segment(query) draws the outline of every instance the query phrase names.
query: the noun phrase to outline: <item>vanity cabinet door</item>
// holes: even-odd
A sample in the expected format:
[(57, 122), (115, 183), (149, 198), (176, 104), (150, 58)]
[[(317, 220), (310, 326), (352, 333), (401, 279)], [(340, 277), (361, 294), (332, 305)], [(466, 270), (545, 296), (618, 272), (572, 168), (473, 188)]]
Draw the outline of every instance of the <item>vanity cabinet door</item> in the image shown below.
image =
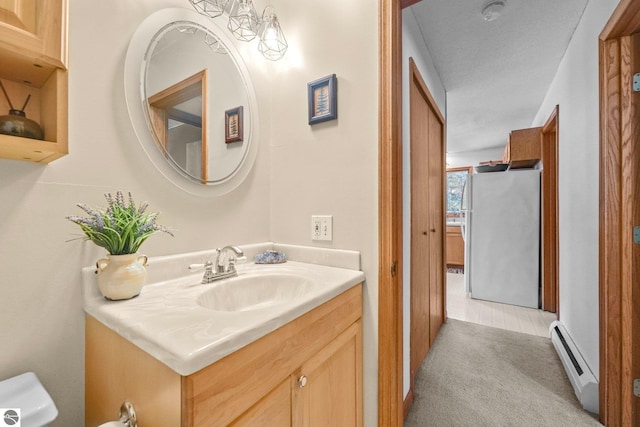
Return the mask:
[(297, 427), (324, 427), (328, 426), (343, 427), (362, 427), (362, 342), (361, 321), (358, 320), (328, 345), (305, 363), (301, 367), (291, 378), (291, 384), (293, 391), (293, 425)]
[(237, 419), (229, 425), (232, 427), (251, 426), (291, 427), (291, 389), (289, 380), (287, 379), (265, 396)]

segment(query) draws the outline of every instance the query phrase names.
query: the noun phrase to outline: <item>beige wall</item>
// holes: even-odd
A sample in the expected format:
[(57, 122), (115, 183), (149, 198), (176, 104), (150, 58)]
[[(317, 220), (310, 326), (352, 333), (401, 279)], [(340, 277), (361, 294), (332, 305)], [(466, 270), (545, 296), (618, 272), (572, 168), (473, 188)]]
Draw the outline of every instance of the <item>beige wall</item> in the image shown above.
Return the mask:
[(70, 54), (69, 117), (70, 155), (47, 166), (0, 159), (0, 300), (3, 304), (0, 314), (0, 339), (4, 344), (0, 356), (0, 380), (29, 370), (35, 372), (51, 394), (60, 412), (55, 426), (84, 426), (84, 319), (80, 291), (80, 269), (95, 262), (104, 252), (91, 244), (78, 241), (66, 242), (77, 236), (79, 229), (65, 219), (66, 215), (81, 213), (74, 203), (103, 204), (103, 193), (121, 190), (131, 191), (138, 200), (147, 200), (155, 211), (161, 211), (160, 222), (174, 229), (177, 237), (153, 236), (143, 246), (144, 253), (151, 255), (169, 254), (209, 248), (229, 243), (240, 243), (269, 240), (270, 185), (269, 180), (269, 109), (270, 87), (263, 72), (248, 63), (257, 91), (261, 112), (260, 153), (253, 172), (239, 189), (231, 195), (220, 198), (204, 199), (188, 195), (166, 181), (148, 161), (136, 138), (128, 118), (123, 89), (123, 66), (129, 39), (140, 22), (151, 13), (165, 7), (188, 7), (187, 0), (70, 0)]
[(598, 278), (599, 252), (599, 106), (599, 81), (598, 36), (620, 0), (589, 1), (532, 126), (543, 126), (555, 106), (559, 104), (559, 171), (559, 284), (560, 318), (595, 377), (599, 379), (599, 287)]
[[(364, 355), (365, 425), (376, 425), (377, 415), (377, 181), (378, 148), (377, 129), (377, 71), (378, 61), (377, 38), (377, 0), (327, 0), (323, 1), (273, 0), (290, 45), (288, 62), (274, 66), (272, 107), (271, 162), (271, 235), (274, 241), (316, 246), (353, 249), (361, 252), (363, 269), (367, 277), (364, 295)], [(338, 120), (308, 126), (306, 83), (333, 73), (338, 77)], [(311, 241), (311, 214), (333, 215), (334, 241), (326, 244)]]
[[(105, 253), (89, 243), (67, 241), (77, 235), (78, 229), (63, 217), (79, 213), (74, 203), (103, 204), (103, 193), (119, 190), (131, 191), (138, 200), (147, 200), (154, 210), (162, 211), (160, 222), (174, 229), (177, 237), (153, 236), (142, 248), (150, 256), (204, 249), (226, 244), (274, 240), (280, 242), (361, 250), (363, 268), (368, 278), (365, 289), (365, 425), (376, 424), (377, 381), (377, 0), (325, 1), (273, 0), (291, 47), (287, 60), (271, 64), (255, 54), (256, 44), (239, 45), (255, 85), (260, 112), (259, 154), (253, 171), (237, 191), (225, 197), (204, 199), (186, 194), (171, 184), (149, 163), (136, 138), (128, 118), (123, 89), (123, 66), (129, 39), (141, 21), (152, 12), (167, 7), (189, 7), (187, 0), (70, 0), (70, 58), (69, 113), (70, 155), (47, 166), (0, 159), (0, 300), (4, 305), (0, 313), (1, 334), (0, 379), (34, 370), (53, 397), (60, 412), (55, 426), (83, 426), (84, 360), (84, 319), (80, 291), (80, 271)], [(336, 72), (339, 86), (339, 120), (309, 127), (307, 121), (306, 82)], [(310, 242), (310, 214), (334, 215), (334, 241), (324, 246)], [(259, 10), (267, 5), (257, 0)]]

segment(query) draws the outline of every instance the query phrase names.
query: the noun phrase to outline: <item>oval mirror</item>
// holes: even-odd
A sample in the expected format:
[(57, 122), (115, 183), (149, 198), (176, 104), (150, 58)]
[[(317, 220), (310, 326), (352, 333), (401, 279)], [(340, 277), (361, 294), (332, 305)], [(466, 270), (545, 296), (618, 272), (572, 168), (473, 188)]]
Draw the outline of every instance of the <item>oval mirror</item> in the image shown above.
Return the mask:
[(256, 139), (257, 117), (257, 104), (248, 71), (236, 49), (223, 28), (218, 27), (215, 22), (188, 9), (165, 9), (151, 15), (139, 26), (130, 43), (125, 64), (125, 91), (130, 118), (142, 147), (155, 166), (176, 185), (191, 193), (202, 195), (220, 195), (231, 191), (241, 183), (249, 172), (255, 160), (258, 145)]

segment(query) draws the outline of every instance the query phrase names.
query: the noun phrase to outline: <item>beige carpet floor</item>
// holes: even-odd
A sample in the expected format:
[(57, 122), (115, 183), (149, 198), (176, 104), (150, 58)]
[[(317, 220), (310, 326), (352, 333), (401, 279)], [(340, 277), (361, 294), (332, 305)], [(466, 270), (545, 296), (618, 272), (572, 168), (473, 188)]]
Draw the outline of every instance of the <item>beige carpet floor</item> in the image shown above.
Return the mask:
[(405, 422), (405, 427), (440, 426), (551, 426), (555, 427), (594, 426), (601, 425), (593, 416), (583, 410), (575, 395), (561, 363), (549, 338), (536, 336), (449, 319), (442, 327), (436, 340), (416, 376), (414, 387), (414, 400)]

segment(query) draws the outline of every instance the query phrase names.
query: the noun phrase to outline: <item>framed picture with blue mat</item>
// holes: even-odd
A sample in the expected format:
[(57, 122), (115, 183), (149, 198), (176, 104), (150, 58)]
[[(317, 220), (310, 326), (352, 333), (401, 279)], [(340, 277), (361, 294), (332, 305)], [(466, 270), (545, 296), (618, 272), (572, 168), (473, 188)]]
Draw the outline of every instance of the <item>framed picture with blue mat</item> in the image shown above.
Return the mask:
[(314, 81), (308, 84), (308, 109), (309, 125), (313, 125), (319, 123), (331, 120), (337, 119), (337, 78), (335, 73)]

